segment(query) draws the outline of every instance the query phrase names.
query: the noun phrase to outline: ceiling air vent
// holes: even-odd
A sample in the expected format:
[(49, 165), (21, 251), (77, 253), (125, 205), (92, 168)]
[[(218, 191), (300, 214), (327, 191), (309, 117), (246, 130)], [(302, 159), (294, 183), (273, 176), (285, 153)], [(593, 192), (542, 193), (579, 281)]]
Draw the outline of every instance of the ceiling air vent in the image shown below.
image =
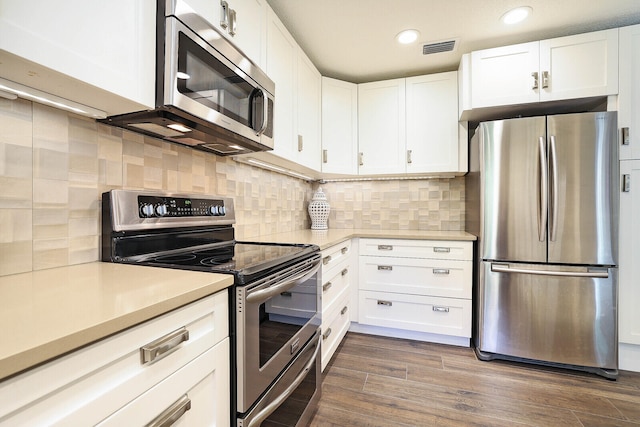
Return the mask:
[(427, 55), (453, 51), (456, 47), (456, 40), (447, 40), (449, 41), (444, 41), (431, 43), (427, 43), (423, 44), (422, 49), (422, 54)]

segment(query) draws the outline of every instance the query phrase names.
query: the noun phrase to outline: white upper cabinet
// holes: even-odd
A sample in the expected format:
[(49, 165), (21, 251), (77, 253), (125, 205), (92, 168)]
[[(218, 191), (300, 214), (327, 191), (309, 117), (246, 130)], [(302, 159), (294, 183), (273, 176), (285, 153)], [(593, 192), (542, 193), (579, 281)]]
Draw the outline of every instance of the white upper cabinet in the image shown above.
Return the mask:
[(406, 173), (443, 172), (458, 171), (458, 118), (457, 71), (409, 78), (406, 79), (406, 142), (407, 158)]
[(321, 144), (321, 76), (319, 72), (313, 64), (301, 50), (298, 50), (297, 59), (297, 106), (296, 110), (297, 116), (297, 141), (296, 148), (297, 152), (294, 160), (305, 166), (319, 171), (321, 168), (321, 160), (320, 156)]
[(135, 1), (127, 0), (94, 1), (68, 0), (63, 3), (32, 0), (0, 0), (0, 77), (114, 114), (149, 108), (155, 105), (156, 2), (152, 0)]
[(358, 123), (359, 145), (359, 174), (384, 174), (405, 173), (406, 155), (405, 147), (406, 141), (405, 117), (406, 111), (405, 78), (368, 83), (358, 85)]
[(322, 77), (322, 173), (351, 174), (356, 175), (358, 167), (358, 84)]
[(618, 93), (618, 29), (602, 31), (496, 48), (472, 52), (471, 57), (471, 103), (473, 108), (507, 105), (611, 95)]
[(619, 76), (620, 80), (618, 121), (621, 132), (620, 159), (640, 159), (640, 40), (640, 25), (620, 28), (620, 65)]

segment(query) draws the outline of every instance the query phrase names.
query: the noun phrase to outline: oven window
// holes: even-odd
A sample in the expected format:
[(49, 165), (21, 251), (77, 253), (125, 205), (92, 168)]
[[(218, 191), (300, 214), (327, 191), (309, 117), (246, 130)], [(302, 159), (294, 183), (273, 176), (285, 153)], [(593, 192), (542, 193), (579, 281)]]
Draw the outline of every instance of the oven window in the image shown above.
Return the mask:
[[(180, 93), (245, 125), (253, 128), (252, 122), (262, 123), (262, 92), (247, 82), (235, 72), (184, 34), (180, 32), (179, 37), (178, 70), (189, 78), (179, 78), (177, 86)], [(261, 117), (251, 117), (257, 114)]]
[[(297, 286), (270, 299), (260, 307), (259, 337), (260, 343), (260, 364), (261, 368), (295, 335), (316, 315), (318, 309), (317, 304), (317, 274), (311, 278)], [(306, 343), (301, 342), (300, 348)]]

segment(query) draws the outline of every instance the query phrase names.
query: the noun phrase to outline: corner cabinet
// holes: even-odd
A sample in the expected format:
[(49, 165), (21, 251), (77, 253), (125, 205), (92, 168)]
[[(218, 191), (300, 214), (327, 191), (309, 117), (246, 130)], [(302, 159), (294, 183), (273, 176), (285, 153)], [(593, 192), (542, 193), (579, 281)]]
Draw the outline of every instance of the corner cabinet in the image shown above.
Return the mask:
[(321, 326), (322, 340), (321, 367), (323, 371), (350, 327), (350, 316), (351, 304), (350, 299), (352, 276), (351, 265), (352, 251), (351, 241), (347, 240), (322, 251), (322, 274), (321, 317), (322, 321)]
[(357, 175), (358, 167), (358, 85), (322, 76), (322, 105), (321, 109), (322, 125), (322, 173), (346, 174)]
[[(380, 239), (359, 239), (359, 282), (358, 325), (361, 332), (367, 332), (366, 326), (377, 327), (373, 333), (460, 345), (469, 345), (471, 334), (472, 304), (472, 242)], [(415, 332), (419, 335), (402, 335), (403, 331)]]
[(618, 123), (621, 129), (620, 159), (640, 159), (640, 83), (638, 79), (640, 75), (640, 24), (619, 29), (620, 54), (620, 67), (619, 71), (620, 79)]
[(230, 426), (230, 357), (228, 315), (228, 293), (224, 290), (30, 370), (0, 382), (0, 425), (24, 426), (39, 425), (59, 426), (82, 425), (116, 426), (129, 425), (147, 425), (171, 414), (184, 425), (203, 425)]
[(515, 45), (471, 52), (471, 100), (472, 108), (478, 108), (507, 105), (613, 95), (618, 93), (618, 29), (607, 30)]

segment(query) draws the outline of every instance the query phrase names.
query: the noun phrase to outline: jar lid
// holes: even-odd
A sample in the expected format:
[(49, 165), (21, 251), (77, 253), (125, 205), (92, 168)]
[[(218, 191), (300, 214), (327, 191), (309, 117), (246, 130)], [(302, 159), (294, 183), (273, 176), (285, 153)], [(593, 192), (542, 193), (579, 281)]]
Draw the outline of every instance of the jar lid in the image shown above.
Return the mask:
[(312, 200), (327, 200), (327, 198), (321, 187), (314, 193)]

